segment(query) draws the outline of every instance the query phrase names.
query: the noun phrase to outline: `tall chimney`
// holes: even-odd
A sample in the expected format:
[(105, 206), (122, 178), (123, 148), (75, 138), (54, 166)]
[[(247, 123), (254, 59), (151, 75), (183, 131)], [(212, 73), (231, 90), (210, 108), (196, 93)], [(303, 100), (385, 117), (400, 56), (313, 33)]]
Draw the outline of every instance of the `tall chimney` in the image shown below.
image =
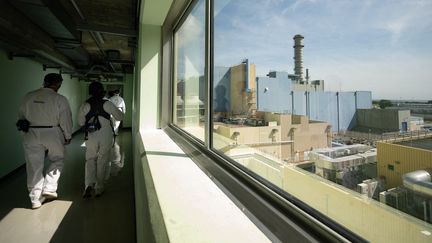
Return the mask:
[(294, 51), (294, 74), (298, 76), (300, 82), (302, 82), (304, 80), (303, 73), (303, 50), (302, 50), (304, 46), (303, 43), (304, 36), (298, 34), (294, 36), (294, 47), (293, 45)]

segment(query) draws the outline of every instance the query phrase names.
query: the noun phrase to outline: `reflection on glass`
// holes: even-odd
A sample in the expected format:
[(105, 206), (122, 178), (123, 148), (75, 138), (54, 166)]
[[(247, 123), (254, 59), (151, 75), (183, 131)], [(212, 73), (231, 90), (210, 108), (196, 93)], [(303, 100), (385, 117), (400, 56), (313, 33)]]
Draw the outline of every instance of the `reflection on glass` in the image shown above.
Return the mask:
[(245, 0), (215, 0), (214, 29), (213, 143), (215, 148), (245, 167), (371, 242), (432, 242), (432, 133), (432, 102), (430, 97), (432, 69), (421, 69), (431, 65), (432, 42), (424, 41), (432, 36), (430, 31), (432, 2), (422, 1), (271, 1), (261, 0), (252, 2)]
[(190, 13), (175, 33), (174, 38), (175, 47), (174, 48), (175, 61), (174, 66), (175, 71), (174, 83), (174, 116), (173, 120), (175, 124), (200, 139), (204, 141), (204, 79), (205, 57), (205, 1), (202, 0), (197, 2)]

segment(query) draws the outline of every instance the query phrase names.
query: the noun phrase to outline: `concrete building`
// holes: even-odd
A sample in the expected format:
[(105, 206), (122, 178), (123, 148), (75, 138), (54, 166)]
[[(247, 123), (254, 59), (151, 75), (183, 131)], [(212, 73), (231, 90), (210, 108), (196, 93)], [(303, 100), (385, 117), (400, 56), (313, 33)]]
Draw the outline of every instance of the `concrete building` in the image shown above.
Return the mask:
[(393, 105), (394, 106), (386, 107), (386, 109), (390, 109), (405, 110), (409, 109), (413, 115), (421, 117), (428, 121), (432, 121), (432, 104), (430, 103), (422, 102), (424, 103), (417, 102), (419, 103), (415, 103), (411, 101), (392, 101)]
[(257, 113), (257, 118), (251, 119), (238, 119), (235, 121), (226, 121), (225, 123), (217, 122), (214, 123), (216, 133), (232, 140), (229, 148), (217, 148), (222, 150), (227, 154), (233, 154), (227, 151), (233, 149), (241, 145), (246, 145), (273, 157), (288, 162), (297, 162), (305, 160), (307, 153), (317, 148), (326, 148), (331, 146), (331, 141), (330, 126), (324, 122), (310, 121), (308, 117), (288, 114), (265, 113)]
[(256, 77), (256, 68), (254, 64), (250, 64), (248, 60), (244, 60), (241, 64), (231, 67), (216, 67), (214, 73), (214, 101), (213, 106), (216, 117), (255, 116), (255, 111), (268, 112), (283, 113), (307, 116), (312, 120), (327, 122), (332, 126), (332, 131), (343, 131), (352, 129), (356, 124), (356, 110), (372, 108), (372, 94), (368, 91), (344, 92), (334, 92), (324, 91), (324, 81), (320, 80), (300, 83), (289, 78), (290, 74), (283, 72), (272, 71), (265, 77)]
[(238, 65), (230, 67), (216, 67), (214, 73), (214, 112), (220, 112), (230, 116), (245, 115), (254, 116), (256, 109), (256, 68), (255, 64), (251, 64), (247, 58)]
[(357, 123), (355, 129), (357, 131), (362, 131), (366, 132), (370, 131), (376, 133), (407, 131), (412, 131), (419, 130), (421, 126), (415, 126), (419, 123), (418, 119), (412, 119), (409, 110), (400, 110), (378, 109), (357, 109)]

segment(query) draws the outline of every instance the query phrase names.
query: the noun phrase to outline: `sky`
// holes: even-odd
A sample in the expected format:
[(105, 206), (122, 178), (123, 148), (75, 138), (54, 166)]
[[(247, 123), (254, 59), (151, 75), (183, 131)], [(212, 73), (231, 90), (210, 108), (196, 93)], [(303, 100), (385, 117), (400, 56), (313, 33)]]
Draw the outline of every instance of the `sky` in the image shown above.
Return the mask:
[[(304, 36), (304, 67), (309, 69), (311, 78), (325, 80), (325, 89), (333, 91), (349, 91), (360, 90), (372, 91), (373, 99), (407, 99), (432, 100), (432, 0), (264, 0), (215, 0), (214, 40), (215, 66), (230, 66), (239, 64), (242, 59), (248, 58), (250, 62), (256, 64), (258, 76), (264, 76), (271, 70), (293, 72), (293, 35), (300, 34)], [(203, 18), (202, 14), (197, 18)]]

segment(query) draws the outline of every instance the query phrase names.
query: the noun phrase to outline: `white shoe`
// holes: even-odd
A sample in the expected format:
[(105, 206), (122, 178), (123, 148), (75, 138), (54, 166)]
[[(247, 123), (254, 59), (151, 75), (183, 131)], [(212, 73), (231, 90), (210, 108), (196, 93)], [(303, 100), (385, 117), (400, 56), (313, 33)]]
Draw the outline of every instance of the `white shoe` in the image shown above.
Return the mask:
[(45, 201), (47, 199), (43, 196), (41, 196), (38, 201), (34, 202), (32, 202), (32, 209), (35, 209), (40, 208)]
[(42, 196), (46, 198), (48, 200), (53, 200), (57, 199), (58, 196), (56, 192), (50, 192), (44, 191), (42, 194)]

